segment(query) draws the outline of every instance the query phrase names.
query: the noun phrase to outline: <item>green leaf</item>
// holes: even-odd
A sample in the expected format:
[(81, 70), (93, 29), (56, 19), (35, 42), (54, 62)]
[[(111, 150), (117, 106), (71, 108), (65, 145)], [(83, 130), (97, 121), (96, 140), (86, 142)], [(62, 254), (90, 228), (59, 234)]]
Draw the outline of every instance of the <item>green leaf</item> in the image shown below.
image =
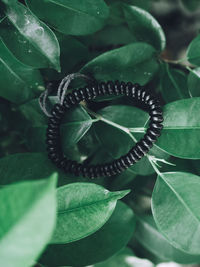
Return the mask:
[(60, 73), (52, 69), (46, 69), (42, 70), (42, 74), (44, 75), (45, 79), (50, 81), (55, 80), (60, 80), (64, 78), (62, 77), (65, 77), (67, 73), (73, 73), (79, 71), (80, 67), (84, 65), (88, 60), (89, 56), (89, 52), (86, 46), (71, 36), (67, 36), (58, 32), (55, 32), (56, 36), (59, 42), (61, 53), (60, 57), (61, 71)]
[(191, 70), (188, 76), (187, 83), (188, 89), (190, 93), (191, 96), (194, 97), (199, 97), (200, 95), (200, 68), (196, 68), (196, 69)]
[[(48, 158), (46, 154), (38, 153), (19, 153), (17, 154), (10, 155), (0, 159), (0, 171), (1, 175), (0, 180), (0, 185), (5, 185), (20, 181), (35, 180), (35, 179), (39, 180), (49, 176), (53, 173), (58, 172), (58, 185), (62, 185), (67, 183), (71, 183), (75, 181), (73, 177), (72, 179), (60, 170), (53, 164), (51, 162)], [(81, 180), (83, 181), (83, 177)]]
[[(98, 122), (94, 124), (95, 130), (101, 145), (101, 147), (105, 148), (110, 156), (115, 159), (120, 157), (125, 154), (134, 146), (134, 142), (127, 133), (120, 130), (112, 125), (109, 125), (104, 122)], [(99, 114), (105, 119), (112, 123), (112, 122), (117, 123), (119, 127), (134, 128), (143, 128), (148, 121), (149, 117), (148, 113), (147, 113), (142, 110), (132, 106), (118, 105), (112, 105), (114, 106), (109, 106), (98, 111)], [(132, 174), (147, 175), (154, 173), (154, 171), (148, 159), (145, 157), (136, 164), (132, 166), (129, 170)], [(151, 150), (150, 154), (152, 154), (159, 158), (163, 158), (167, 159), (167, 155), (154, 146)], [(134, 137), (135, 137), (139, 140), (145, 133), (133, 133)]]
[(163, 121), (164, 128), (161, 135), (156, 144), (162, 149), (166, 152), (174, 156), (182, 158), (195, 159), (200, 159), (200, 122), (199, 118), (200, 106), (200, 98), (192, 98), (190, 99), (186, 99), (177, 101), (167, 104), (164, 108), (164, 123)]
[(72, 35), (84, 35), (91, 34), (102, 28), (105, 23), (105, 21), (109, 14), (109, 10), (107, 6), (103, 0), (84, 0), (81, 4), (76, 1), (64, 0), (30, 0), (26, 2), (27, 4), (33, 13), (34, 13), (40, 18), (45, 21), (51, 26), (61, 32)]
[(126, 21), (127, 24), (135, 38), (139, 41), (151, 44), (155, 48), (160, 51), (164, 50), (166, 45), (166, 39), (163, 31), (160, 25), (152, 15), (146, 11), (140, 8), (135, 6), (131, 6), (124, 4), (123, 9)]
[(47, 249), (40, 260), (41, 263), (50, 267), (65, 266), (84, 266), (93, 264), (107, 259), (119, 251), (126, 246), (132, 235), (134, 231), (135, 227), (135, 218), (132, 209), (130, 208), (122, 202), (118, 200), (115, 210), (110, 218), (103, 227), (93, 234), (81, 240), (71, 243), (64, 245), (49, 245)]
[(196, 11), (199, 7), (200, 6), (200, 2), (197, 0), (189, 0), (191, 1), (185, 0), (181, 0), (184, 7), (191, 12), (192, 12)]
[(198, 35), (190, 44), (187, 51), (187, 58), (189, 62), (195, 65), (200, 66), (200, 35)]
[(17, 0), (3, 0), (1, 1), (7, 5), (15, 5), (17, 2)]
[[(46, 131), (48, 120), (41, 110), (37, 99), (35, 99), (30, 102), (20, 106), (20, 110), (27, 120), (27, 126), (26, 136), (28, 143), (28, 145), (33, 152), (46, 151), (46, 145), (45, 141), (46, 137)], [(61, 126), (61, 136), (63, 149), (71, 147), (79, 141), (85, 134), (90, 128), (93, 122), (93, 121), (86, 111), (80, 106), (71, 109), (66, 113)], [(58, 100), (57, 97), (49, 97), (51, 104), (55, 104)]]
[(38, 70), (33, 70), (33, 69), (22, 64), (11, 54), (2, 41), (0, 41), (0, 69), (1, 75), (0, 80), (1, 88), (0, 92), (0, 96), (12, 102), (19, 104), (29, 100), (35, 97), (44, 87), (43, 81), (41, 76)]
[(199, 204), (200, 186), (200, 177), (190, 173), (178, 172), (172, 173), (164, 173), (159, 176), (155, 185), (152, 197), (152, 210), (154, 219), (159, 230), (169, 241), (173, 246), (190, 254), (199, 254), (200, 226), (200, 208)]
[(136, 229), (135, 236), (138, 242), (145, 248), (159, 258), (164, 262), (170, 261), (174, 261), (182, 264), (197, 263), (200, 261), (200, 256), (187, 254), (182, 251), (177, 249), (170, 244), (163, 236), (158, 230), (152, 216), (138, 216), (137, 219), (137, 225)]
[(7, 11), (6, 15), (6, 19), (0, 24), (0, 34), (4, 42), (8, 48), (15, 56), (19, 60), (24, 64), (37, 68), (52, 67), (59, 71), (60, 69), (60, 64), (59, 60), (60, 52), (59, 44), (55, 35), (48, 26), (41, 22), (23, 5), (19, 4), (18, 6), (10, 7)]
[(169, 68), (167, 64), (166, 67), (166, 69), (163, 76), (162, 75), (161, 85), (162, 95), (164, 99), (167, 103), (170, 102), (181, 99), (188, 98), (190, 97), (188, 90), (187, 83), (187, 75), (182, 72), (176, 69)]
[(112, 80), (116, 80), (129, 81), (136, 82), (143, 85), (150, 81), (158, 69), (158, 64), (156, 56), (156, 52), (153, 47), (147, 44), (143, 43), (133, 43), (111, 51), (105, 53), (97, 57), (84, 66), (81, 70), (83, 73), (92, 75), (98, 80), (106, 80), (104, 81)]
[(56, 176), (54, 175), (48, 179), (37, 181), (29, 181), (10, 185), (0, 189), (0, 204), (1, 206), (0, 221), (1, 226), (0, 231), (0, 266), (8, 266), (23, 267), (32, 266), (34, 262), (38, 257), (51, 237), (51, 235), (55, 225), (56, 215), (56, 192), (55, 188), (56, 184)]
[(123, 191), (111, 192), (98, 185), (91, 183), (73, 183), (68, 185), (58, 188), (57, 192), (58, 208), (57, 224), (52, 238), (51, 243), (58, 244), (64, 244), (79, 240), (95, 232), (104, 225), (109, 218), (113, 212), (115, 208), (117, 200), (124, 197), (130, 190)]

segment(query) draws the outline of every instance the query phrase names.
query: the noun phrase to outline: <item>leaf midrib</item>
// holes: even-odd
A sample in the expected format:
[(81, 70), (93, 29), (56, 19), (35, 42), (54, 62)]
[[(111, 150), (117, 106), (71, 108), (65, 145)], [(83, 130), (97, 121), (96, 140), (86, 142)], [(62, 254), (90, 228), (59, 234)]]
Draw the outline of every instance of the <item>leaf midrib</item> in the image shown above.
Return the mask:
[(118, 201), (117, 200), (121, 198), (116, 197), (120, 195), (121, 194), (117, 194), (119, 195), (116, 195), (103, 199), (90, 203), (88, 203), (82, 206), (69, 209), (68, 210), (58, 211), (58, 214), (66, 214), (66, 213), (75, 211), (85, 208), (95, 205), (96, 205), (106, 202), (110, 202), (108, 201), (112, 202), (114, 200)]

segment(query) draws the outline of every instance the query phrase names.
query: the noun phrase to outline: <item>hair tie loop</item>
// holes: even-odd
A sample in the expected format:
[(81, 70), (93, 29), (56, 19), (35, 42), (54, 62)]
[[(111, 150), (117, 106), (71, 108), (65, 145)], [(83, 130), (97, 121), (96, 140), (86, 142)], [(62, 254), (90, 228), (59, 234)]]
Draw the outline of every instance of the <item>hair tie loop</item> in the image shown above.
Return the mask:
[[(148, 153), (148, 152), (161, 134), (163, 118), (161, 107), (158, 100), (138, 84), (128, 83), (116, 81), (101, 82), (88, 85), (82, 88), (76, 89), (66, 95), (66, 89), (71, 81), (76, 76), (72, 76), (67, 79), (65, 78), (60, 86), (59, 91), (62, 101), (54, 105), (51, 112), (51, 116), (49, 120), (46, 135), (46, 140), (48, 155), (49, 159), (58, 167), (62, 169), (67, 173), (71, 173), (75, 175), (93, 178), (97, 177), (117, 175), (135, 163)], [(84, 100), (90, 100), (94, 99), (98, 96), (107, 95), (105, 94), (123, 95), (139, 101), (146, 109), (147, 107), (150, 117), (150, 121), (149, 126), (143, 138), (133, 146), (128, 153), (113, 161), (105, 164), (93, 165), (88, 165), (85, 163), (81, 164), (71, 160), (66, 157), (63, 152), (60, 137), (60, 125), (65, 113), (70, 108), (78, 104)], [(61, 93), (62, 89), (64, 93)]]

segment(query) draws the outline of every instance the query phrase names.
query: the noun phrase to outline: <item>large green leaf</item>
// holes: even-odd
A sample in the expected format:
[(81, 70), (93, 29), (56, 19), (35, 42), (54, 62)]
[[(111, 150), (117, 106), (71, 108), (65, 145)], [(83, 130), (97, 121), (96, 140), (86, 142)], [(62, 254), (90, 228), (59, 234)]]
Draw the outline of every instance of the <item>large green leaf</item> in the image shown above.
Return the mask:
[(37, 68), (51, 67), (57, 69), (55, 70), (60, 70), (60, 64), (59, 60), (60, 52), (59, 44), (55, 35), (48, 26), (38, 20), (38, 18), (33, 15), (24, 5), (19, 4), (18, 6), (10, 7), (7, 11), (6, 15), (6, 19), (0, 24), (0, 34), (4, 42), (9, 49), (15, 56), (19, 60), (23, 63), (30, 66)]
[(109, 13), (109, 9), (103, 0), (85, 0), (80, 3), (79, 1), (63, 0), (30, 0), (26, 2), (30, 9), (39, 17), (57, 30), (66, 34), (77, 35), (85, 35), (93, 33), (101, 28), (102, 28)]
[(181, 251), (172, 246), (163, 236), (158, 230), (156, 226), (152, 216), (138, 216), (137, 219), (136, 229), (135, 236), (138, 242), (149, 251), (165, 262), (168, 261), (173, 261), (184, 264), (195, 263), (196, 263), (200, 262), (200, 255), (198, 256), (188, 254)]
[(194, 97), (199, 97), (200, 95), (200, 68), (196, 68), (196, 69), (191, 70), (188, 76), (187, 83), (188, 89), (190, 93), (191, 96)]
[(157, 143), (158, 146), (165, 151), (170, 154), (181, 158), (196, 159), (200, 159), (200, 122), (199, 118), (200, 106), (200, 98), (191, 98), (177, 101), (167, 104), (164, 108), (164, 124), (163, 122), (164, 128), (162, 134)]
[(200, 66), (200, 35), (198, 35), (190, 44), (187, 51), (187, 57), (189, 62), (195, 65)]
[(190, 254), (200, 254), (199, 242), (200, 238), (200, 207), (199, 203), (200, 187), (200, 177), (190, 173), (178, 172), (173, 172), (171, 173), (164, 173), (159, 176), (155, 185), (152, 197), (152, 210), (155, 221), (157, 226), (159, 230), (169, 241), (173, 246)]
[(81, 240), (71, 243), (64, 245), (49, 245), (47, 249), (40, 260), (41, 263), (50, 267), (65, 266), (84, 266), (93, 264), (107, 259), (116, 253), (121, 249), (126, 246), (132, 235), (135, 228), (135, 218), (132, 209), (130, 208), (122, 202), (118, 200), (115, 210), (110, 218), (103, 227), (93, 234)]
[(32, 266), (34, 262), (38, 257), (51, 237), (55, 225), (56, 217), (56, 192), (55, 188), (56, 184), (56, 176), (54, 175), (48, 179), (37, 181), (29, 181), (10, 185), (0, 189), (0, 207), (1, 205), (0, 222), (1, 226), (0, 231), (0, 265), (10, 267), (14, 266), (17, 267), (23, 267)]
[(158, 68), (158, 64), (156, 56), (156, 52), (154, 48), (148, 44), (144, 43), (133, 43), (111, 51), (105, 53), (97, 57), (84, 66), (81, 70), (83, 73), (92, 75), (98, 80), (116, 80), (129, 81), (136, 82), (143, 85), (152, 79), (153, 75), (157, 72)]
[(117, 200), (125, 196), (130, 190), (123, 191), (111, 192), (98, 185), (91, 183), (73, 183), (68, 185), (58, 188), (57, 195), (58, 205), (58, 209), (57, 224), (52, 238), (51, 243), (58, 244), (64, 244), (79, 240), (95, 232), (104, 225), (113, 212), (115, 208)]
[(176, 69), (172, 69), (167, 66), (163, 76), (162, 77), (161, 83), (162, 91), (162, 95), (164, 99), (167, 103), (170, 102), (181, 99), (188, 98), (190, 97), (189, 92), (187, 86), (187, 76), (182, 72)]
[(19, 104), (29, 100), (35, 97), (39, 93), (41, 89), (44, 89), (43, 85), (43, 81), (41, 76), (38, 70), (34, 70), (30, 67), (28, 67), (22, 64), (11, 54), (2, 41), (0, 41), (0, 70), (1, 74), (0, 79), (1, 88), (0, 92), (0, 96), (12, 102)]
[(159, 50), (164, 50), (165, 48), (166, 43), (166, 39), (163, 31), (160, 25), (152, 15), (146, 11), (138, 7), (124, 4), (123, 9), (126, 21), (134, 37), (135, 37), (137, 41), (139, 41), (151, 44), (154, 47)]
[[(26, 128), (27, 126), (26, 136), (29, 148), (35, 152), (44, 151), (46, 150), (45, 137), (48, 119), (43, 113), (40, 108), (38, 101), (38, 99), (35, 99), (30, 102), (25, 104), (20, 107), (20, 110), (27, 120)], [(78, 107), (73, 108), (66, 112), (65, 116), (61, 125), (61, 136), (63, 149), (70, 147), (77, 143), (84, 135), (88, 131), (91, 126), (93, 121), (86, 111), (80, 106), (76, 106)], [(57, 97), (49, 97), (51, 104), (55, 104), (58, 100)]]

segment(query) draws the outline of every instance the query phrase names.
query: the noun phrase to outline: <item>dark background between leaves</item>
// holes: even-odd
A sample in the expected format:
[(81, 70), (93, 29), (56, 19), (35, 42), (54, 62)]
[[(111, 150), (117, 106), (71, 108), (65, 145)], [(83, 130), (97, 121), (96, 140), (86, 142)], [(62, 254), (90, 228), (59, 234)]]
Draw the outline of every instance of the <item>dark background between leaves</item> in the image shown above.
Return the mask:
[[(14, 0), (0, 0), (0, 120), (1, 124), (0, 135), (1, 142), (0, 151), (0, 205), (1, 209), (0, 220), (0, 266), (82, 266), (93, 265), (98, 267), (121, 266), (156, 266), (164, 262), (175, 262), (181, 264), (194, 264), (198, 266), (200, 262), (200, 196), (199, 164), (200, 154), (200, 115), (200, 36), (198, 35), (200, 26), (200, 4), (198, 0), (118, 0), (87, 0), (83, 1), (39, 0), (18, 1)], [(81, 72), (91, 76), (100, 81), (119, 80), (137, 82), (158, 95), (164, 107), (164, 130), (161, 138), (147, 156), (120, 175), (110, 178), (106, 177), (92, 181), (88, 179), (65, 174), (50, 163), (45, 152), (45, 134), (47, 119), (39, 108), (38, 98), (47, 86), (55, 90), (48, 103), (49, 107), (57, 101), (56, 90), (62, 78), (72, 72)], [(62, 123), (61, 132), (64, 151), (71, 158), (80, 162), (95, 163), (107, 162), (124, 154), (132, 147), (134, 142), (132, 134), (137, 140), (143, 135), (148, 124), (148, 115), (139, 105), (123, 97), (112, 97), (108, 96), (89, 103), (84, 103), (69, 112)], [(75, 81), (68, 91), (83, 85), (82, 81)], [(20, 239), (17, 233), (18, 226), (21, 230)], [(124, 129), (131, 131), (128, 136)]]

